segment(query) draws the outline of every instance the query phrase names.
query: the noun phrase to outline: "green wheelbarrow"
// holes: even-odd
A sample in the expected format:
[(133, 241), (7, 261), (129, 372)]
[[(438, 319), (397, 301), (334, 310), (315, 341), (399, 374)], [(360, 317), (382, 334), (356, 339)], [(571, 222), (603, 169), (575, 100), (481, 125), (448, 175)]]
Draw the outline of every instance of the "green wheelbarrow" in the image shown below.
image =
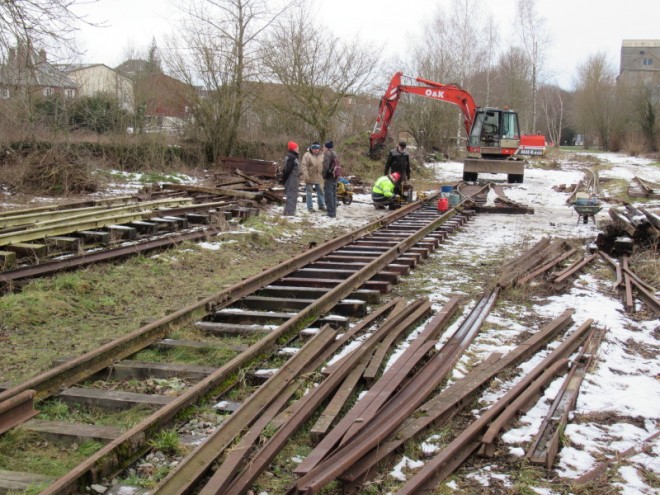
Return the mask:
[(579, 223), (581, 217), (583, 219), (583, 223), (587, 225), (589, 218), (592, 218), (594, 224), (596, 223), (595, 219), (595, 215), (602, 210), (602, 206), (599, 204), (574, 204), (573, 206), (574, 210), (578, 213), (578, 218), (577, 223)]

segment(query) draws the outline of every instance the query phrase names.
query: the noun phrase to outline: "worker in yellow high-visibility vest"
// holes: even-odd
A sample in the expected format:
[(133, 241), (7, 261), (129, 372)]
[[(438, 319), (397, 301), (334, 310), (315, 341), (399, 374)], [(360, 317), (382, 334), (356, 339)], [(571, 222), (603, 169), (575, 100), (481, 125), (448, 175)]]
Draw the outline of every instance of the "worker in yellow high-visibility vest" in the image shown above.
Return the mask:
[(393, 173), (380, 177), (375, 183), (372, 189), (372, 200), (376, 209), (383, 209), (388, 206), (393, 209), (394, 202), (398, 191), (398, 187), (401, 176), (397, 171)]

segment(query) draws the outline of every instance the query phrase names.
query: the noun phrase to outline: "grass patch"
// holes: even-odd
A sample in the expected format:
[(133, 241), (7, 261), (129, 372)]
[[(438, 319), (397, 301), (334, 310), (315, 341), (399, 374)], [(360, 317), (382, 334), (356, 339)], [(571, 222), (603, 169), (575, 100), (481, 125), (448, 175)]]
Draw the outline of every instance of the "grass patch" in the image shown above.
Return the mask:
[(0, 469), (11, 471), (20, 471), (56, 477), (61, 476), (87, 458), (103, 446), (99, 443), (91, 441), (83, 443), (75, 449), (58, 446), (46, 441), (40, 440), (38, 434), (20, 428), (16, 428), (4, 434), (0, 439)]

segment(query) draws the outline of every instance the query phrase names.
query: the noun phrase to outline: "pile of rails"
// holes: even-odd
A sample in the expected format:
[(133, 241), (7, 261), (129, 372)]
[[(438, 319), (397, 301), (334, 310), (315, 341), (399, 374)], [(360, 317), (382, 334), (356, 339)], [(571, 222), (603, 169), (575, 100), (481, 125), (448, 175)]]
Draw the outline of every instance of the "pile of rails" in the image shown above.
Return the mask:
[(174, 187), (140, 192), (137, 196), (124, 196), (18, 210), (0, 212), (0, 271), (0, 283), (5, 287), (13, 281), (79, 267), (104, 260), (116, 259), (155, 249), (163, 249), (184, 241), (201, 239), (219, 233), (228, 219), (237, 218), (241, 219), (258, 214), (258, 209), (244, 206), (244, 201), (209, 192), (203, 193), (178, 190)]

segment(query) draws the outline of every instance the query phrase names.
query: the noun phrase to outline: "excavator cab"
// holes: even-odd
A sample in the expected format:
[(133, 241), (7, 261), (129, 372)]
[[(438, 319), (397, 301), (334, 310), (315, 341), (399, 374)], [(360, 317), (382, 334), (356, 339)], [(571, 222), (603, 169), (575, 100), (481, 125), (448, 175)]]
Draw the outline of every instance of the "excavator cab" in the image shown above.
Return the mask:
[(490, 108), (478, 108), (475, 117), (468, 139), (468, 152), (480, 154), (483, 158), (502, 158), (514, 154), (519, 144), (519, 130), (517, 113), (513, 111)]

